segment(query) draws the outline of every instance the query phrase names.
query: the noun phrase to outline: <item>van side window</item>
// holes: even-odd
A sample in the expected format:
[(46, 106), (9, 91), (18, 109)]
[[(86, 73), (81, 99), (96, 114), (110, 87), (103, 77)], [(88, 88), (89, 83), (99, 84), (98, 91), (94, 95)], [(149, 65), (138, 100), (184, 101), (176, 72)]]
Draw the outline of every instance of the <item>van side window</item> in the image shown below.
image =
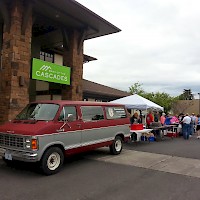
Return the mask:
[(107, 119), (113, 119), (124, 118), (128, 117), (126, 115), (126, 112), (124, 108), (122, 107), (107, 107), (105, 108), (106, 110), (106, 115)]
[(72, 121), (75, 121), (77, 118), (77, 114), (75, 106), (64, 106), (64, 108), (63, 106), (64, 110), (62, 110), (58, 119), (60, 121), (64, 121), (64, 114), (66, 119), (69, 115), (73, 115), (70, 117), (72, 117)]
[(93, 121), (100, 120), (104, 119), (104, 115), (103, 110), (101, 106), (82, 106), (81, 109), (82, 113), (82, 117), (83, 121)]

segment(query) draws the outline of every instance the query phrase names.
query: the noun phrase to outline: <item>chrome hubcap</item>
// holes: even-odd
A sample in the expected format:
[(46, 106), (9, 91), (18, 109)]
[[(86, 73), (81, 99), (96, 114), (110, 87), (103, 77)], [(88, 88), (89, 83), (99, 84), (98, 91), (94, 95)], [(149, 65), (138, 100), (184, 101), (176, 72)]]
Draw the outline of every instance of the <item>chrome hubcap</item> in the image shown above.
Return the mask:
[(50, 170), (54, 170), (59, 167), (61, 160), (60, 156), (57, 152), (53, 152), (55, 153), (52, 153), (49, 157), (47, 161), (47, 165)]

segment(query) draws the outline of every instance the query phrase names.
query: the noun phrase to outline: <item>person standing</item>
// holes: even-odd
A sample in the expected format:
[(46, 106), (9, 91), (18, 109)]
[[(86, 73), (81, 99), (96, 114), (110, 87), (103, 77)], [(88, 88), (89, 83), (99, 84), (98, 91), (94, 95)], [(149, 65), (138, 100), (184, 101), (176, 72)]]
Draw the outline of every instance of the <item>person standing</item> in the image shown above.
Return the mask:
[(178, 119), (179, 117), (179, 126), (178, 133), (179, 131), (179, 136), (183, 136), (183, 118), (185, 117), (184, 113), (180, 113)]
[(185, 117), (184, 117), (182, 121), (183, 123), (183, 135), (184, 139), (187, 139), (188, 140), (191, 133), (191, 124), (190, 126), (191, 122), (191, 116), (190, 118), (188, 112)]
[(190, 115), (191, 119), (191, 135), (193, 135), (196, 131), (196, 127), (195, 129), (196, 126), (197, 118), (193, 112), (191, 116)]
[(171, 123), (171, 121), (172, 117), (170, 113), (168, 113), (165, 120), (164, 124), (166, 125), (170, 125)]
[(154, 115), (154, 122), (159, 122), (159, 112), (156, 111)]
[(131, 118), (131, 124), (134, 124), (141, 123), (140, 118), (137, 112), (135, 112)]
[(170, 121), (171, 124), (179, 124), (179, 120), (177, 115), (176, 115), (172, 116), (172, 117)]
[(198, 114), (197, 117), (197, 123), (196, 127), (197, 139), (200, 139), (200, 114)]
[(163, 112), (161, 118), (160, 116), (160, 121), (162, 125), (163, 126), (165, 122), (166, 116), (165, 118), (166, 114), (164, 113)]
[(152, 112), (153, 111), (149, 111), (149, 112), (146, 117), (146, 121), (147, 127), (148, 129), (153, 121), (154, 123), (154, 118)]

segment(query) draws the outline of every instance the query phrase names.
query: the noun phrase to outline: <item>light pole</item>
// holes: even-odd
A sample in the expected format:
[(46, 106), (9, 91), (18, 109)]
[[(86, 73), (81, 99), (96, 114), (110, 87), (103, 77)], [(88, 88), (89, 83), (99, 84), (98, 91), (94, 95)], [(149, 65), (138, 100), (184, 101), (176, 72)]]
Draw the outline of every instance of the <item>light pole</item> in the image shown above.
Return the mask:
[(199, 97), (199, 113), (197, 114), (200, 114), (200, 93), (198, 93)]

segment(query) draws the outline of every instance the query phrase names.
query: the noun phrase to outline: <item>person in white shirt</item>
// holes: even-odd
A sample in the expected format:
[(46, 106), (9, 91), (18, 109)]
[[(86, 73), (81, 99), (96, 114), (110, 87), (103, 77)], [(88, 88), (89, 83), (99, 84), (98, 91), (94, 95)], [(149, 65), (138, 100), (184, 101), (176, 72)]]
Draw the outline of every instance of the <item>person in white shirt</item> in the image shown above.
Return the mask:
[(182, 121), (183, 123), (183, 135), (184, 139), (189, 139), (189, 137), (191, 133), (191, 116), (190, 118), (188, 112), (185, 117), (184, 117)]

